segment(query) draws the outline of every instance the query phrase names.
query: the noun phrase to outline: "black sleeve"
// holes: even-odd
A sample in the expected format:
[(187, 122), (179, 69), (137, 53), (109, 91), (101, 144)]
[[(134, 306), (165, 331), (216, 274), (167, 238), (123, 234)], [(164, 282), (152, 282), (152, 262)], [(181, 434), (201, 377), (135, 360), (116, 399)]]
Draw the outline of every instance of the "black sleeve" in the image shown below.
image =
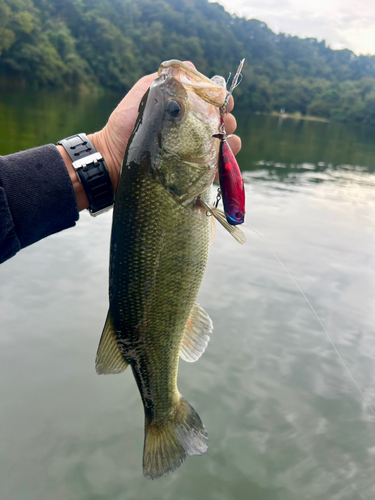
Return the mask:
[(79, 215), (76, 199), (72, 183), (65, 164), (57, 148), (52, 144), (5, 156), (0, 156), (0, 263), (10, 258), (21, 249), (47, 236), (75, 225)]

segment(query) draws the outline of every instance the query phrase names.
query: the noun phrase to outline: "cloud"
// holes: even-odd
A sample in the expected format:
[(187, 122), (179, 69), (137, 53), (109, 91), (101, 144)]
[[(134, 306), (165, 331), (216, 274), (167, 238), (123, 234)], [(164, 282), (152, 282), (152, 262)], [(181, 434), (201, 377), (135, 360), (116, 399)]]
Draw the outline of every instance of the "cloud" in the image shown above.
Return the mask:
[(328, 44), (334, 49), (348, 48), (357, 53), (370, 53), (375, 54), (375, 3), (371, 0), (316, 0), (312, 2), (303, 0), (256, 0), (249, 2), (249, 0), (218, 0), (229, 12), (248, 18), (255, 18), (265, 22), (274, 32), (282, 32), (303, 37), (313, 37), (321, 40), (325, 39)]

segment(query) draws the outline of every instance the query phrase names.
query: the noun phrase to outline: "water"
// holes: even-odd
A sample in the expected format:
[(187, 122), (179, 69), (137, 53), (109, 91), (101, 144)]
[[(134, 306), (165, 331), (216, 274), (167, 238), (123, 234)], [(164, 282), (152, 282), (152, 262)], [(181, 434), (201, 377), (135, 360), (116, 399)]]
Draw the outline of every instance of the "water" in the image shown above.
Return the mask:
[[(108, 255), (111, 213), (92, 220), (85, 212), (76, 227), (48, 238), (24, 250), (0, 267), (0, 498), (6, 500), (123, 500), (148, 498), (154, 500), (231, 499), (274, 500), (373, 500), (375, 493), (375, 419), (357, 391), (304, 298), (253, 229), (260, 233), (274, 250), (309, 298), (366, 397), (375, 407), (375, 156), (374, 131), (341, 125), (283, 120), (261, 116), (240, 116), (238, 129), (244, 144), (238, 159), (244, 171), (247, 200), (246, 245), (242, 247), (219, 226), (198, 300), (212, 317), (215, 329), (205, 355), (195, 364), (180, 363), (179, 388), (199, 413), (209, 433), (209, 450), (203, 457), (191, 457), (173, 474), (152, 483), (143, 478), (141, 468), (143, 441), (143, 409), (131, 372), (116, 376), (97, 376), (94, 369), (95, 355), (107, 309)], [(119, 96), (87, 96), (75, 99), (66, 95), (1, 95), (0, 154), (60, 139), (79, 131), (89, 132), (103, 125)]]

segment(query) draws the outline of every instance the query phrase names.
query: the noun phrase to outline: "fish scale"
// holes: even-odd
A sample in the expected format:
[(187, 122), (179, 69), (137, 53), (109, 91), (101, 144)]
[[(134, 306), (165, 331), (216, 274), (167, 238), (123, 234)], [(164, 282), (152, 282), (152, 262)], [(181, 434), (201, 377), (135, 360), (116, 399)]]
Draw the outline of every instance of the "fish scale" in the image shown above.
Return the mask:
[[(210, 221), (204, 211), (191, 206), (184, 207), (178, 204), (162, 185), (149, 174), (134, 182), (132, 169), (124, 169), (123, 178), (118, 190), (113, 222), (114, 227), (121, 225), (121, 231), (112, 235), (111, 252), (111, 269), (121, 269), (112, 280), (110, 291), (110, 305), (114, 327), (125, 359), (131, 365), (145, 404), (154, 420), (162, 422), (178, 401), (177, 376), (180, 346), (188, 319), (202, 280), (208, 257), (210, 234)], [(145, 395), (144, 387), (148, 387), (151, 397)], [(169, 351), (170, 356), (165, 356), (165, 348)], [(124, 338), (127, 343), (121, 343)]]

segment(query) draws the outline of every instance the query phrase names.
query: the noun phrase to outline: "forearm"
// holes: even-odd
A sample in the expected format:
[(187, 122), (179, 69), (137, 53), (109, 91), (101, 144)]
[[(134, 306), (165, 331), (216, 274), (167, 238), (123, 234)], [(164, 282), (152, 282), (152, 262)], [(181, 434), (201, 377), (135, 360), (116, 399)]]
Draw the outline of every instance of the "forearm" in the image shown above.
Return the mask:
[(70, 177), (73, 187), (77, 202), (78, 210), (80, 211), (84, 209), (88, 208), (89, 204), (86, 194), (82, 185), (79, 181), (76, 173), (72, 165), (72, 162), (69, 156), (65, 150), (62, 146), (58, 145), (57, 147), (64, 161)]
[(49, 235), (75, 225), (78, 218), (75, 193), (72, 187), (71, 179), (56, 147), (51, 144), (7, 156), (0, 156), (0, 186), (1, 190), (0, 209), (0, 262), (9, 258), (19, 250)]

